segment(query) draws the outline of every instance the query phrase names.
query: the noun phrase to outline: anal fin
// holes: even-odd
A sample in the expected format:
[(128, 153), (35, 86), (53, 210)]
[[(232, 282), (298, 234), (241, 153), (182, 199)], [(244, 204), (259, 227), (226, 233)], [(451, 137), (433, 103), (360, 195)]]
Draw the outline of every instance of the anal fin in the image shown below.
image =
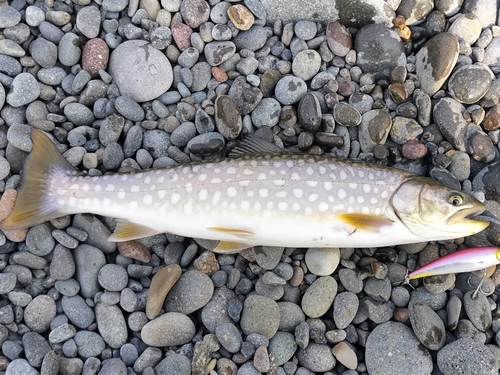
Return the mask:
[(357, 229), (377, 232), (381, 229), (388, 226), (392, 225), (393, 221), (383, 217), (379, 216), (357, 213), (343, 213), (336, 216), (345, 223)]
[(212, 250), (216, 253), (220, 253), (229, 254), (237, 253), (244, 249), (246, 249), (252, 247), (252, 245), (243, 243), (228, 241), (220, 241), (218, 245)]
[(119, 242), (132, 240), (146, 237), (155, 235), (160, 233), (156, 229), (146, 226), (128, 221), (122, 220), (118, 222), (114, 232), (108, 239), (108, 241), (115, 242)]

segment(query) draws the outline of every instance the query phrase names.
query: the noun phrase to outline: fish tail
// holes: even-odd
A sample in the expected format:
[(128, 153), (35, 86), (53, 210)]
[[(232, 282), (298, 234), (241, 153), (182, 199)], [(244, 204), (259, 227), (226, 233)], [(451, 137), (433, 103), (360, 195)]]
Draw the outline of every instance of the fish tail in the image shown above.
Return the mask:
[(76, 172), (75, 168), (65, 159), (49, 138), (40, 131), (36, 129), (32, 129), (31, 137), (33, 142), (33, 148), (27, 159), (24, 167), (21, 187), (18, 193), (14, 208), (7, 218), (0, 222), (0, 229), (6, 230), (26, 228), (36, 224), (50, 220), (64, 215), (65, 213), (60, 211), (61, 206), (54, 194), (54, 190), (52, 184), (71, 174)]

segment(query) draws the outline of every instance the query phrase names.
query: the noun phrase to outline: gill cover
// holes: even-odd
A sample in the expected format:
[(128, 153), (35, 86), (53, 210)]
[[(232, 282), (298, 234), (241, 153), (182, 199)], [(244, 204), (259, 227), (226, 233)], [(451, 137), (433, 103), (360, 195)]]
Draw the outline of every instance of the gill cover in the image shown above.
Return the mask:
[(391, 203), (396, 214), (411, 232), (423, 238), (430, 238), (451, 239), (471, 235), (479, 232), (488, 226), (487, 222), (469, 219), (470, 217), (477, 216), (485, 210), (485, 206), (473, 197), (460, 191), (454, 190), (429, 178), (420, 176), (409, 179), (403, 183), (393, 195)]

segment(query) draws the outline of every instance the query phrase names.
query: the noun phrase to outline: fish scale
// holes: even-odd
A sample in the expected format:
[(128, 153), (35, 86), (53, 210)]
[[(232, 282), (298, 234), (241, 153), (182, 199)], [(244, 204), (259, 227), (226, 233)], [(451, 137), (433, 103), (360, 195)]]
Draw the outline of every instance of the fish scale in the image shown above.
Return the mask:
[[(454, 192), (432, 180), (400, 170), (365, 162), (334, 158), (330, 156), (306, 155), (263, 150), (262, 141), (244, 143), (245, 149), (256, 149), (259, 153), (233, 157), (214, 161), (204, 161), (154, 170), (91, 177), (76, 173), (57, 151), (52, 143), (39, 132), (33, 132), (34, 148), (26, 164), (25, 176), (19, 198), (20, 204), (9, 217), (0, 224), (2, 229), (29, 225), (65, 214), (90, 213), (118, 218), (118, 225), (110, 240), (121, 241), (167, 232), (185, 236), (223, 241), (219, 251), (233, 251), (257, 245), (297, 247), (368, 247), (425, 241), (430, 239), (445, 239), (457, 237), (457, 232), (441, 234), (431, 227), (422, 228), (421, 218), (414, 218), (412, 210), (418, 208), (429, 192), (443, 195), (457, 194), (468, 206), (454, 209), (450, 203), (431, 197), (433, 220), (445, 221), (444, 214), (450, 215), (465, 209), (460, 237), (464, 230), (469, 234), (485, 227), (485, 223), (469, 220), (464, 217), (484, 209), (481, 203), (464, 193)], [(40, 207), (26, 207), (25, 203), (38, 201)], [(28, 187), (42, 180), (42, 187)], [(443, 204), (442, 214), (435, 208)]]

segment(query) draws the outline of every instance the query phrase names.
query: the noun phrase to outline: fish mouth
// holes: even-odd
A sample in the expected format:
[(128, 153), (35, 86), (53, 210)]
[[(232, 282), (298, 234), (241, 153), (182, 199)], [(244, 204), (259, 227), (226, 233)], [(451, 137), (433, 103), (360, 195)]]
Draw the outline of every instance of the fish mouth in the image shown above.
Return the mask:
[(486, 228), (489, 224), (490, 220), (486, 220), (482, 217), (480, 218), (484, 220), (478, 220), (480, 215), (485, 211), (485, 206), (478, 207), (477, 205), (470, 205), (469, 207), (465, 207), (461, 210), (451, 215), (447, 221), (447, 226), (460, 226), (465, 225), (473, 228), (477, 228), (482, 227), (478, 231)]

